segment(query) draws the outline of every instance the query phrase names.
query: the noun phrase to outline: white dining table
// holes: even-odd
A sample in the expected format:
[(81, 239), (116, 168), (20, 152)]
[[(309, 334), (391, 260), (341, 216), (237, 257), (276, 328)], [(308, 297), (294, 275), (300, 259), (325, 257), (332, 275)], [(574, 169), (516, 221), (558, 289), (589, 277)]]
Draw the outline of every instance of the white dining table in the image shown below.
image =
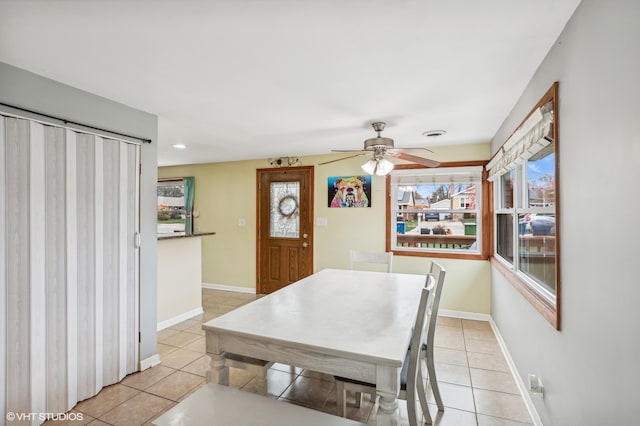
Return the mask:
[(225, 352), (286, 364), (328, 374), (352, 378), (376, 384), (376, 391), (380, 398), (377, 419), (377, 425), (400, 425), (400, 419), (398, 399), (401, 368), (407, 352), (416, 315), (421, 291), (425, 283), (426, 275), (325, 269), (203, 324), (206, 335), (206, 350), (211, 359), (207, 375), (207, 381), (229, 385), (229, 374), (225, 359)]

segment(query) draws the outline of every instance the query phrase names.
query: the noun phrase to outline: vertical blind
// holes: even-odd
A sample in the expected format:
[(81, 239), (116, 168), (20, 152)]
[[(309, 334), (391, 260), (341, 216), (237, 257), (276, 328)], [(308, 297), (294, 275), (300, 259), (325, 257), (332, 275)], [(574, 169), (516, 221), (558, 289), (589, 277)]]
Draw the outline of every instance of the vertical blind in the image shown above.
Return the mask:
[(15, 117), (0, 115), (0, 227), (0, 345), (0, 415), (3, 420), (7, 413), (65, 413), (79, 401), (95, 395), (104, 386), (118, 382), (126, 375), (138, 369), (138, 314), (138, 256), (135, 240), (138, 224), (138, 191), (139, 147), (134, 144)]

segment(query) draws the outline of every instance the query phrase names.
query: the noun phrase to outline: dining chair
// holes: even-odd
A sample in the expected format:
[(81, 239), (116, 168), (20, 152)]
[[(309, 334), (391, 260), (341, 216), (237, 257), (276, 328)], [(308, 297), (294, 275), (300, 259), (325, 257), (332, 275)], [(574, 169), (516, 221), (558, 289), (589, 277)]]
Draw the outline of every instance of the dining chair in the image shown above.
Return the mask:
[(387, 273), (392, 271), (393, 252), (368, 252), (355, 250), (351, 249), (350, 252), (350, 269), (352, 270), (357, 269), (357, 264), (383, 264), (387, 265)]
[[(421, 367), (422, 347), (425, 332), (428, 328), (428, 323), (434, 319), (429, 313), (434, 297), (436, 284), (435, 277), (428, 273), (425, 285), (422, 290), (418, 309), (410, 343), (401, 371), (401, 384), (398, 398), (406, 400), (409, 422), (410, 426), (418, 426), (418, 419), (416, 401), (418, 397), (418, 389), (424, 387), (419, 371)], [(371, 393), (375, 391), (376, 385), (348, 378), (336, 376), (336, 395), (338, 415), (342, 417), (346, 416), (346, 392), (350, 391)], [(422, 408), (422, 415), (428, 424), (433, 423), (428, 408)]]
[[(429, 273), (434, 277), (435, 283), (435, 288), (429, 314), (430, 318), (424, 339), (422, 345), (422, 361), (426, 364), (428, 375), (428, 383), (431, 388), (439, 411), (444, 411), (444, 406), (438, 384), (436, 375), (434, 357), (434, 342), (439, 305), (445, 277), (446, 271), (438, 262), (432, 262)], [(418, 391), (419, 398), (423, 410), (428, 410), (426, 392), (426, 386), (419, 386)], [(424, 384), (423, 371), (421, 367), (418, 372), (419, 376), (419, 382)]]

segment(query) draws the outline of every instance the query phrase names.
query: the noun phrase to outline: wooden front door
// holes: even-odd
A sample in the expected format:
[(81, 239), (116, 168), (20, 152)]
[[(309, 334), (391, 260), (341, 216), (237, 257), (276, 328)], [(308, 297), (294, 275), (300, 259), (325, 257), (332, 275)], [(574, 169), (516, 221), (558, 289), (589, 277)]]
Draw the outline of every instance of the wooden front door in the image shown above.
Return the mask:
[(263, 294), (271, 293), (311, 274), (313, 269), (313, 167), (292, 167), (294, 168), (262, 169), (257, 170), (258, 193), (257, 208), (257, 292)]

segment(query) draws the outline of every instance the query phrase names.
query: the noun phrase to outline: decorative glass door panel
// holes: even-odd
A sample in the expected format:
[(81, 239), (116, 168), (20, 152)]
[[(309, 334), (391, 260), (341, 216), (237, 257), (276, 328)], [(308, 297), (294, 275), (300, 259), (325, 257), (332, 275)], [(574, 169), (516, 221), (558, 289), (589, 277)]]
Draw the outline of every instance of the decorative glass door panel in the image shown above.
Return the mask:
[(300, 182), (271, 182), (270, 187), (270, 201), (271, 205), (270, 212), (270, 237), (275, 238), (300, 238), (300, 214), (299, 210), (300, 190)]

